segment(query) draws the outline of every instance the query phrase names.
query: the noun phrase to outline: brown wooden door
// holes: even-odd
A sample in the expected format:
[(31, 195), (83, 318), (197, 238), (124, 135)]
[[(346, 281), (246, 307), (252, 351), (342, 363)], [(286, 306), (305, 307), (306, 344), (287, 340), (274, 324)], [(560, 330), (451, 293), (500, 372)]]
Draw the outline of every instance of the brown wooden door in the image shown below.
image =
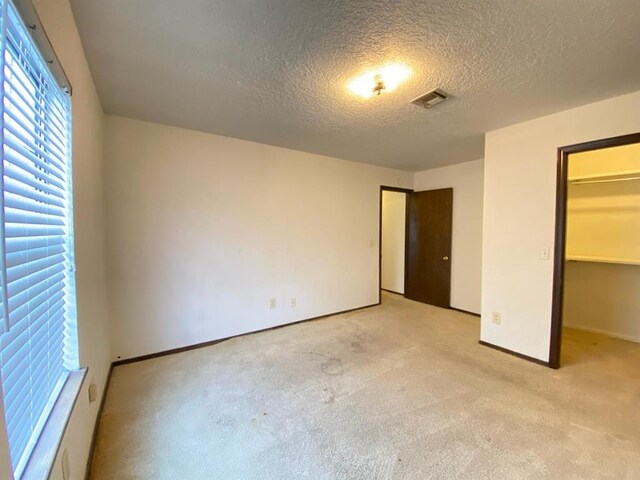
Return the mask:
[(450, 308), (452, 222), (453, 188), (442, 189), (420, 192), (415, 192), (407, 195), (408, 205), (406, 245), (405, 288), (405, 296), (410, 299), (445, 308)]

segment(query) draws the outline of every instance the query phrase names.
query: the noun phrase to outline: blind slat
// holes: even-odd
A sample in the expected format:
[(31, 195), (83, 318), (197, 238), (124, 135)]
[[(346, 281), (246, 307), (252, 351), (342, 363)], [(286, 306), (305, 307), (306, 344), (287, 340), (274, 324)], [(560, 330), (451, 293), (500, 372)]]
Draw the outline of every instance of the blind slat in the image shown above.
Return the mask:
[[(47, 164), (45, 161), (45, 157), (39, 156), (34, 152), (30, 151), (26, 146), (16, 140), (18, 139), (11, 135), (6, 135), (5, 140), (5, 147), (9, 147), (25, 158), (44, 170), (44, 171), (56, 176), (63, 182), (65, 181), (65, 174), (64, 170), (60, 170), (54, 163)], [(4, 133), (10, 133), (8, 130)]]
[[(8, 223), (33, 224), (40, 225), (52, 225), (65, 226), (64, 219), (54, 217), (60, 217), (60, 215), (53, 215), (53, 217), (45, 211), (41, 211), (39, 210), (48, 210), (32, 203), (34, 211), (20, 209), (7, 207), (5, 209), (5, 221)], [(17, 199), (15, 199), (17, 204)]]
[[(20, 351), (15, 354), (12, 362), (8, 362), (7, 368), (8, 370), (7, 380), (11, 387), (5, 392), (3, 391), (5, 402), (5, 411), (10, 414), (19, 410), (22, 404), (21, 400), (22, 390), (26, 384), (31, 394), (38, 394), (33, 381), (33, 370), (38, 370), (38, 356), (45, 355), (49, 355), (48, 349), (38, 349), (36, 345), (32, 346), (30, 341)], [(47, 323), (42, 318), (33, 323), (36, 331), (28, 335), (37, 343), (42, 343), (42, 325)], [(62, 320), (62, 307), (60, 306), (51, 318), (55, 320)], [(61, 362), (58, 360), (59, 367), (62, 368)], [(35, 352), (35, 356), (31, 354)]]
[(67, 243), (63, 235), (49, 235), (45, 236), (18, 237), (6, 239), (6, 253), (8, 254), (19, 251), (55, 245), (64, 245)]
[[(23, 337), (30, 334), (29, 329), (31, 325), (30, 318), (36, 318), (42, 314), (41, 308), (47, 308), (48, 305), (58, 310), (58, 302), (62, 301), (63, 293), (56, 284), (40, 294), (39, 299), (28, 303), (11, 313), (16, 314), (20, 317), (13, 320), (14, 324), (10, 331), (11, 335), (5, 348), (3, 354), (3, 364), (7, 372), (13, 371), (12, 361), (14, 364), (21, 348), (28, 338)], [(50, 294), (50, 298), (46, 297)]]
[(28, 38), (24, 38), (25, 31), (18, 14), (10, 7), (8, 13), (10, 20), (7, 24), (6, 32), (8, 41), (6, 47), (5, 52), (10, 52), (13, 50), (20, 55), (16, 55), (16, 63), (21, 66), (16, 71), (23, 84), (25, 78), (38, 79), (38, 87), (47, 87), (48, 92), (51, 97), (47, 103), (53, 114), (53, 121), (62, 121), (65, 115), (65, 110), (57, 100), (64, 96), (58, 87), (54, 79), (49, 75), (45, 65), (39, 65), (42, 61), (35, 47)]
[(34, 188), (5, 173), (5, 192), (13, 194), (5, 199), (5, 206), (16, 208), (25, 208), (33, 207), (34, 203), (44, 205), (60, 208), (55, 211), (63, 215), (65, 214), (65, 202), (56, 195), (52, 195), (48, 186), (44, 186), (40, 189)]
[(12, 312), (17, 311), (21, 306), (26, 305), (31, 301), (32, 297), (37, 295), (49, 286), (60, 285), (64, 284), (65, 278), (64, 267), (60, 268), (52, 268), (38, 273), (39, 279), (33, 281), (31, 285), (12, 295), (9, 301), (9, 310)]
[[(6, 268), (9, 270), (19, 268), (31, 271), (30, 267), (33, 265), (40, 265), (44, 260), (48, 260), (47, 266), (49, 266), (60, 261), (60, 255), (66, 251), (65, 245), (58, 245), (53, 245), (16, 251), (16, 252), (6, 254)], [(13, 280), (7, 279), (10, 283)]]
[[(13, 325), (10, 331), (17, 330), (22, 335), (29, 334), (28, 329), (30, 326), (30, 319), (33, 315), (36, 317), (42, 313), (40, 310), (50, 308), (57, 308), (56, 305), (62, 298), (64, 293), (63, 289), (58, 285), (54, 285), (40, 294), (40, 299), (24, 305), (12, 313), (12, 321)], [(7, 369), (11, 369), (9, 364), (14, 356), (18, 354), (20, 348), (16, 348), (7, 351), (6, 359), (7, 363)], [(47, 294), (51, 294), (51, 299), (46, 298)]]
[[(10, 314), (14, 315), (22, 307), (33, 301), (43, 292), (48, 289), (53, 288), (59, 285), (64, 285), (65, 281), (65, 275), (64, 268), (57, 267), (46, 269), (37, 273), (38, 278), (30, 278), (31, 282), (26, 287), (19, 290), (23, 285), (13, 287), (15, 290), (9, 300), (9, 305)], [(20, 283), (26, 283), (25, 279)], [(19, 316), (16, 320), (19, 321)]]
[(56, 262), (48, 262), (47, 259), (34, 262), (26, 266), (21, 266), (16, 269), (7, 270), (7, 277), (9, 281), (7, 288), (9, 295), (9, 303), (11, 307), (11, 297), (16, 296), (20, 293), (28, 290), (33, 285), (41, 281), (58, 273), (63, 273), (65, 270), (63, 254), (55, 258)]
[[(13, 120), (22, 125), (25, 130), (29, 132), (29, 128), (24, 124), (31, 119), (41, 124), (36, 126), (34, 130), (36, 134), (45, 136), (52, 143), (51, 148), (55, 148), (59, 154), (59, 159), (64, 160), (64, 152), (66, 149), (64, 145), (64, 136), (58, 124), (51, 122), (47, 122), (46, 115), (28, 101), (19, 91), (15, 90), (18, 95), (12, 96), (5, 96), (5, 111), (8, 118)], [(13, 85), (7, 81), (7, 89), (13, 90)]]
[(8, 284), (7, 289), (10, 296), (16, 295), (36, 282), (40, 276), (44, 275), (48, 276), (52, 273), (66, 271), (64, 266), (65, 258), (62, 253), (54, 253), (52, 255), (32, 261), (23, 263), (7, 269), (7, 274)]
[[(21, 382), (17, 381), (24, 372), (25, 362), (30, 363), (30, 353), (35, 350), (33, 342), (37, 342), (43, 334), (48, 333), (41, 330), (46, 325), (49, 318), (56, 320), (61, 318), (64, 310), (61, 302), (59, 302), (55, 311), (50, 315), (41, 315), (40, 318), (35, 319), (23, 333), (29, 337), (29, 341), (25, 343), (23, 347), (14, 352), (13, 356), (7, 360), (5, 369), (7, 374), (6, 379), (10, 384), (10, 388), (4, 393), (5, 399), (10, 400), (12, 392), (16, 387), (20, 387)], [(9, 405), (5, 405), (5, 409), (9, 409)]]
[[(27, 132), (18, 128), (16, 124), (12, 122), (5, 122), (5, 133), (9, 133), (11, 135), (7, 135), (7, 141), (17, 145), (21, 145), (35, 155), (46, 160), (57, 167), (60, 171), (64, 171), (64, 167), (63, 160), (58, 159), (53, 151), (46, 151), (46, 139), (36, 135), (32, 132)], [(6, 113), (5, 115), (6, 119), (11, 120)]]
[(6, 165), (12, 170), (19, 169), (36, 176), (42, 181), (55, 185), (58, 189), (66, 194), (66, 181), (64, 177), (64, 171), (60, 170), (56, 165), (48, 162), (46, 158), (42, 158), (31, 152), (14, 137), (8, 134), (5, 139), (5, 155)]
[(28, 238), (44, 236), (54, 236), (65, 235), (65, 230), (63, 226), (49, 225), (18, 224), (14, 223), (5, 225), (5, 235), (7, 239), (13, 239)]
[[(64, 167), (64, 147), (61, 143), (61, 140), (55, 131), (51, 129), (50, 123), (48, 128), (44, 128), (43, 115), (35, 106), (26, 104), (21, 99), (20, 101), (12, 100), (11, 97), (5, 97), (5, 101), (4, 105), (6, 120), (6, 127), (11, 131), (21, 140), (25, 135), (27, 139), (27, 144), (37, 140), (45, 144), (47, 148), (58, 161), (60, 166)], [(11, 88), (11, 84), (6, 85)]]
[[(45, 172), (40, 171), (34, 166), (28, 170), (23, 164), (16, 164), (7, 162), (5, 165), (5, 176), (40, 191), (45, 191), (49, 194), (54, 195), (64, 201), (66, 197), (63, 186), (61, 186), (55, 177)], [(11, 154), (9, 153), (5, 156), (9, 158)]]

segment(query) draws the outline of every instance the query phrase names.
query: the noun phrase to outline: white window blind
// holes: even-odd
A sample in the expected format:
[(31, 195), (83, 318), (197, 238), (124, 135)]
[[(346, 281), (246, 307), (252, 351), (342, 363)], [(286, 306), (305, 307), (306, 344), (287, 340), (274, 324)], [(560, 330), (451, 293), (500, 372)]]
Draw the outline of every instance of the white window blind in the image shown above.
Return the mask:
[(2, 8), (1, 68), (2, 100), (1, 109), (2, 161), (1, 165), (2, 193), (0, 200), (0, 274), (1, 302), (0, 369), (11, 458), (15, 477), (19, 478), (70, 370), (78, 367), (75, 328), (75, 309), (70, 206), (70, 100), (54, 79), (12, 3), (6, 0), (0, 0)]

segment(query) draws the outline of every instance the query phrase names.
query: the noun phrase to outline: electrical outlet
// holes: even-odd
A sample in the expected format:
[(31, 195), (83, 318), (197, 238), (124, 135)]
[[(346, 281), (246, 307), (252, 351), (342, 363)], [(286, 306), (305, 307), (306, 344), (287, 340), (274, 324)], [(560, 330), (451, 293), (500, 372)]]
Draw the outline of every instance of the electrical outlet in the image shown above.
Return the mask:
[(89, 386), (88, 392), (89, 400), (90, 403), (94, 403), (97, 399), (98, 395), (97, 389), (97, 385), (93, 379), (90, 385)]
[(497, 312), (492, 312), (492, 323), (497, 325), (501, 325), (501, 313)]
[(270, 299), (269, 308), (271, 309), (275, 309), (277, 307), (277, 303), (276, 298), (272, 298)]
[(65, 448), (62, 454), (61, 464), (62, 470), (62, 476), (63, 480), (70, 480), (71, 478), (70, 463), (69, 464), (68, 450)]
[(295, 308), (297, 303), (296, 298), (297, 297), (291, 297), (290, 302), (290, 306), (291, 308)]

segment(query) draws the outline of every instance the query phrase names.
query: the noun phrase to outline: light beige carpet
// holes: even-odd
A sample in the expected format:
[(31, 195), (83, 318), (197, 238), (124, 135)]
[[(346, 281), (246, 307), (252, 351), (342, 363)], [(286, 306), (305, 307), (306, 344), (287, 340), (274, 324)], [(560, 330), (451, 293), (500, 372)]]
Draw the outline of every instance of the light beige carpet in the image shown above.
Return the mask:
[(479, 322), (478, 318), (413, 302), (385, 293), (382, 306), (231, 340), (214, 346), (115, 368), (100, 424), (91, 477), (95, 480), (154, 479), (190, 480), (457, 479), (564, 479), (640, 479), (640, 345), (574, 331), (567, 332), (564, 368), (554, 371), (478, 345)]

